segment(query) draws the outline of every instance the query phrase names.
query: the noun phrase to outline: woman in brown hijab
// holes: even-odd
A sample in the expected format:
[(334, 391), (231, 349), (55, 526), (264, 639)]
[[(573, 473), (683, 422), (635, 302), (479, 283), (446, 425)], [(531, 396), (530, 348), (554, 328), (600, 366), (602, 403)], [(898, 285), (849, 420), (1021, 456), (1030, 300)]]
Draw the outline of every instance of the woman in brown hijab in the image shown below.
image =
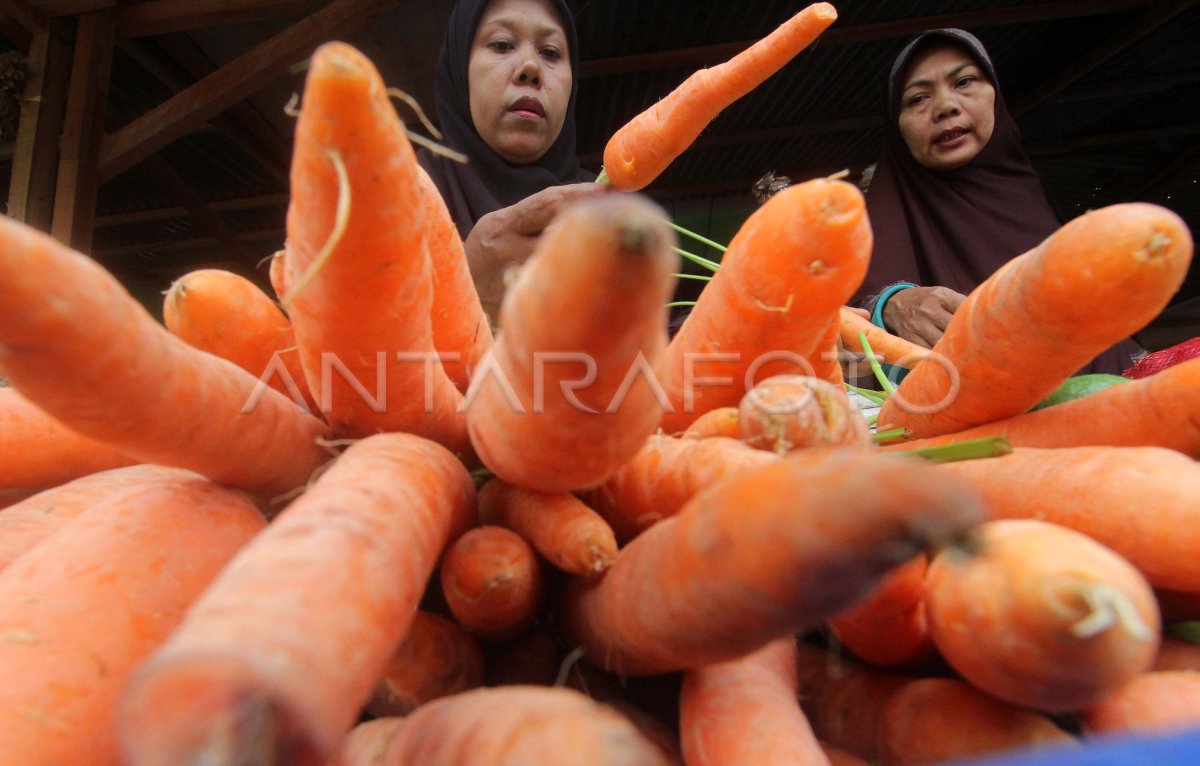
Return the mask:
[[(1022, 149), (1019, 131), (1005, 105), (989, 55), (976, 37), (958, 28), (925, 31), (904, 48), (894, 63), (888, 81), (884, 145), (866, 196), (875, 242), (871, 265), (857, 300), (871, 312), (873, 322), (916, 343), (930, 348), (941, 336), (952, 315), (967, 294), (1010, 259), (1034, 247), (1061, 226), (1034, 167)], [(1121, 373), (1142, 350), (1129, 339), (1108, 350), (1080, 372)]]

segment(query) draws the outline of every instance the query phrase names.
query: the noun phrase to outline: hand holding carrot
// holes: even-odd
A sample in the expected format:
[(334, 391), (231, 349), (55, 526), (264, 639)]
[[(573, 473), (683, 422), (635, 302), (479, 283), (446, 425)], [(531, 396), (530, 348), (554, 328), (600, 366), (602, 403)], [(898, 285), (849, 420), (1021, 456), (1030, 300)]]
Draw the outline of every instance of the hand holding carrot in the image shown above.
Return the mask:
[(916, 287), (902, 290), (891, 296), (885, 305), (882, 313), (885, 326), (895, 335), (926, 348), (931, 349), (942, 336), (954, 313), (967, 297), (947, 287), (935, 286), (931, 287)]

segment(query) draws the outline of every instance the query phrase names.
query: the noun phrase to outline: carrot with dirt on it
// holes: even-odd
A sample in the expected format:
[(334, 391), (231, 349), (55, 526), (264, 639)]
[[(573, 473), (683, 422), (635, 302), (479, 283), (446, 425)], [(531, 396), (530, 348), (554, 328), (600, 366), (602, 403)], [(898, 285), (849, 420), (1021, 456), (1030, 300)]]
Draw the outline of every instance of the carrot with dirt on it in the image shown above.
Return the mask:
[(818, 377), (802, 375), (779, 375), (758, 382), (742, 399), (738, 407), (739, 436), (749, 446), (781, 454), (812, 447), (871, 445), (870, 428), (860, 410), (851, 403), (843, 387)]
[(439, 571), (441, 588), (451, 613), (460, 625), (482, 638), (493, 640), (512, 638), (530, 626), (539, 614), (545, 598), (545, 577), (536, 554), (524, 538), (506, 527), (486, 525), (468, 530), (448, 547), (441, 561)]
[(181, 471), (173, 478), (116, 489), (6, 568), (0, 576), (0, 674), (0, 765), (17, 766), (36, 764), (114, 764), (120, 762), (113, 721), (124, 682), (139, 663), (176, 629), (188, 609), (241, 547), (264, 529), (266, 521), (245, 495)]
[(367, 706), (367, 712), (376, 717), (403, 716), (430, 700), (481, 686), (484, 680), (485, 666), (483, 650), (478, 640), (455, 622), (426, 611), (418, 611), (391, 659)]
[(553, 565), (564, 572), (581, 575), (596, 574), (609, 566), (617, 554), (617, 543), (613, 530), (603, 518), (574, 495), (567, 493), (545, 493), (513, 486), (500, 479), (492, 479), (481, 488), (479, 494), (479, 511), (481, 524), (493, 524), (513, 530)]
[(664, 98), (630, 120), (609, 139), (604, 150), (604, 172), (610, 184), (623, 191), (634, 191), (646, 187), (677, 157), (685, 151), (720, 112), (765, 81), (816, 40), (837, 18), (836, 8), (828, 3), (816, 3), (799, 11), (766, 36), (724, 63), (696, 71)]
[[(324, 764), (354, 723), (411, 622), (443, 548), (475, 521), (475, 489), (467, 469), (447, 448), (413, 434), (393, 433), (367, 437), (349, 446), (304, 494), (291, 503), (235, 557), (191, 608), (184, 623), (138, 669), (125, 690), (118, 724), (124, 761), (129, 766), (177, 766), (184, 763), (238, 764), (251, 756), (303, 766)], [(230, 720), (248, 724), (230, 728)]]

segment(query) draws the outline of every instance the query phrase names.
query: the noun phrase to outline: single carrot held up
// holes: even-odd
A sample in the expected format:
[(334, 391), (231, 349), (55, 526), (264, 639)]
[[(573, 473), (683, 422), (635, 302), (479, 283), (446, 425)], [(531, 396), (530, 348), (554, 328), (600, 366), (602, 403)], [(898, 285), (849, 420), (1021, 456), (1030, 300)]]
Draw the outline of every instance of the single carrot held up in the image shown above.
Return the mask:
[(729, 60), (716, 66), (698, 70), (664, 98), (628, 122), (609, 139), (604, 152), (604, 173), (615, 188), (625, 191), (639, 190), (650, 184), (672, 161), (686, 150), (714, 118), (725, 108), (757, 87), (815, 41), (820, 34), (836, 20), (837, 12), (833, 5), (823, 2), (808, 6), (794, 15), (769, 34)]

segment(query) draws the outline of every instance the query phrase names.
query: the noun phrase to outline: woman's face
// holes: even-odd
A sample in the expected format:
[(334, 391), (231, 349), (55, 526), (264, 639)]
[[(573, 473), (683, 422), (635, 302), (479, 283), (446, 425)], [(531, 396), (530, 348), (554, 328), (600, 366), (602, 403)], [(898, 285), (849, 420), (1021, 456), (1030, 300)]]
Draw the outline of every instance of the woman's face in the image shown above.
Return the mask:
[(942, 170), (960, 167), (975, 157), (991, 139), (995, 120), (995, 89), (973, 57), (957, 46), (947, 43), (933, 46), (918, 54), (909, 65), (901, 80), (899, 123), (900, 132), (915, 160), (925, 167)]
[(537, 161), (553, 144), (561, 131), (572, 87), (572, 76), (567, 46), (567, 37), (554, 7), (549, 0), (493, 0), (486, 9), (477, 28), (468, 63), (470, 113), (476, 130), (490, 148), (509, 164), (522, 165)]

